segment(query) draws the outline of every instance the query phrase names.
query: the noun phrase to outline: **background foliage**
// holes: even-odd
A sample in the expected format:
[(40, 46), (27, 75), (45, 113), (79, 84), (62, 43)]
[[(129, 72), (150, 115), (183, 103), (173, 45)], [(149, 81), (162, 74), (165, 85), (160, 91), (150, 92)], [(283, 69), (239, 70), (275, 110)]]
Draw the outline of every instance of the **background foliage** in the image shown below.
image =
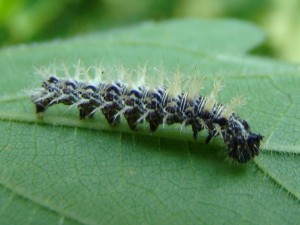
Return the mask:
[[(296, 11), (300, 7), (296, 1), (237, 1), (153, 0), (135, 0), (69, 1), (65, 0), (43, 1), (0, 1), (1, 50), (0, 58), (0, 224), (193, 224), (296, 224), (300, 219), (299, 139), (300, 125), (299, 65), (248, 54), (254, 52), (297, 61), (299, 55), (297, 37), (299, 30)], [(227, 161), (223, 143), (218, 138), (210, 145), (203, 144), (206, 133), (202, 132), (198, 142), (193, 142), (188, 128), (180, 132), (177, 126), (160, 129), (152, 136), (143, 125), (133, 135), (125, 123), (116, 129), (111, 129), (100, 115), (92, 120), (79, 121), (76, 109), (66, 111), (66, 107), (58, 106), (50, 108), (42, 121), (37, 119), (28, 95), (19, 90), (35, 88), (40, 85), (40, 78), (34, 75), (32, 65), (36, 67), (62, 62), (72, 64), (80, 58), (85, 65), (95, 64), (95, 59), (102, 59), (106, 66), (122, 64), (131, 68), (146, 61), (150, 67), (164, 62), (164, 67), (171, 70), (179, 65), (188, 74), (207, 75), (204, 93), (209, 91), (215, 77), (223, 79), (226, 86), (219, 97), (220, 102), (227, 102), (238, 93), (249, 98), (249, 103), (239, 110), (241, 117), (246, 118), (255, 130), (265, 136), (261, 153), (255, 160), (243, 166)], [(222, 17), (233, 17), (253, 21), (265, 28), (269, 38), (264, 47), (265, 34), (253, 24), (236, 20), (181, 20), (162, 21), (169, 18), (186, 16), (215, 18)], [(147, 20), (159, 20), (159, 23), (149, 23), (133, 24)]]
[(186, 17), (217, 18), (224, 17), (237, 18), (254, 22), (259, 25), (267, 32), (268, 40), (263, 48), (259, 49), (261, 53), (272, 55), (284, 59), (300, 62), (300, 18), (299, 14), (300, 8), (300, 1), (296, 0), (251, 0), (245, 1), (225, 0), (139, 0), (88, 0), (55, 0), (51, 1), (43, 0), (9, 0), (11, 1), (0, 0), (0, 45), (10, 45), (16, 43), (20, 43), (44, 40), (50, 40), (54, 38), (61, 38), (88, 32), (95, 30), (97, 31), (118, 26), (122, 26), (146, 20), (162, 20), (171, 18)]

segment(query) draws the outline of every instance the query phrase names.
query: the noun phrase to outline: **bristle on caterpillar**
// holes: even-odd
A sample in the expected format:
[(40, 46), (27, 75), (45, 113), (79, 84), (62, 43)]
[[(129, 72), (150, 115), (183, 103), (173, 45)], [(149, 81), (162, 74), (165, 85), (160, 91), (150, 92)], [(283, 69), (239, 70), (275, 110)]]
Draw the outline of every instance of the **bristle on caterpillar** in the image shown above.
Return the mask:
[[(168, 82), (168, 86), (163, 85), (161, 77), (162, 72), (153, 69), (149, 70), (145, 67), (140, 67), (139, 69), (131, 71), (123, 67), (116, 69), (108, 70), (109, 74), (105, 76), (106, 70), (101, 66), (85, 68), (78, 63), (73, 70), (74, 74), (70, 73), (68, 68), (64, 66), (62, 72), (64, 77), (58, 76), (58, 68), (50, 70), (41, 69), (37, 71), (45, 78), (41, 87), (31, 93), (31, 98), (36, 107), (36, 112), (40, 114), (46, 111), (50, 106), (61, 103), (72, 107), (76, 106), (79, 110), (80, 119), (91, 117), (100, 110), (110, 125), (115, 126), (120, 123), (120, 119), (123, 115), (131, 130), (135, 130), (138, 124), (145, 122), (149, 123), (151, 132), (155, 132), (160, 125), (165, 124), (170, 125), (175, 124), (179, 124), (192, 127), (193, 137), (196, 140), (200, 131), (207, 129), (209, 133), (205, 143), (209, 143), (212, 138), (220, 136), (228, 147), (230, 157), (241, 163), (246, 163), (254, 157), (259, 154), (260, 143), (263, 137), (259, 134), (251, 132), (249, 124), (238, 116), (234, 110), (237, 105), (243, 103), (242, 99), (237, 98), (228, 104), (223, 105), (216, 102), (216, 97), (222, 86), (220, 81), (216, 81), (210, 94), (206, 97), (199, 95), (199, 92), (203, 85), (198, 79), (192, 78), (187, 82), (190, 88), (186, 91), (182, 91), (181, 84), (181, 78), (178, 72), (175, 73), (175, 78)], [(117, 78), (108, 77), (111, 73), (117, 73)], [(151, 79), (153, 72), (158, 76)], [(93, 70), (93, 77), (88, 74)], [(158, 80), (161, 82), (155, 84), (154, 80)], [(108, 78), (104, 81), (103, 76)], [(133, 72), (135, 79), (131, 76)]]

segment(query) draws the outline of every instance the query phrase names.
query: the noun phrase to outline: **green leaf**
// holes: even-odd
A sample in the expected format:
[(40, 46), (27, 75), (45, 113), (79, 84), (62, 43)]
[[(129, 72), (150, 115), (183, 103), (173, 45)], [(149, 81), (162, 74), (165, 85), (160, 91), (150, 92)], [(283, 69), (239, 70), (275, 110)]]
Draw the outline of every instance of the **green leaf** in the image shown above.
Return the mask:
[[(68, 40), (7, 48), (0, 50), (0, 224), (200, 224), (295, 224), (300, 218), (300, 186), (299, 145), (300, 119), (299, 66), (245, 54), (264, 40), (262, 32), (252, 25), (232, 20), (209, 21), (201, 20), (178, 20), (159, 23), (148, 23), (136, 27), (79, 37)], [(110, 128), (100, 115), (95, 119), (79, 121), (76, 109), (69, 110), (64, 106), (53, 106), (45, 113), (43, 121), (36, 118), (34, 106), (24, 91), (41, 86), (41, 79), (34, 74), (34, 67), (46, 66), (52, 63), (77, 63), (79, 58), (87, 66), (98, 61), (108, 66), (123, 65), (134, 68), (139, 65), (157, 66), (163, 64), (164, 69), (175, 70), (178, 66), (184, 74), (199, 76), (206, 76), (204, 93), (208, 93), (214, 79), (222, 78), (226, 86), (219, 97), (221, 103), (226, 103), (238, 94), (247, 97), (250, 102), (238, 110), (240, 116), (248, 120), (254, 130), (264, 136), (261, 154), (253, 161), (245, 165), (237, 165), (226, 159), (226, 146), (217, 138), (212, 144), (204, 145), (205, 131), (197, 143), (193, 142), (189, 126), (182, 131), (176, 126), (161, 128), (154, 134), (150, 134), (146, 126), (141, 126), (137, 132), (130, 132), (125, 123), (117, 128)]]

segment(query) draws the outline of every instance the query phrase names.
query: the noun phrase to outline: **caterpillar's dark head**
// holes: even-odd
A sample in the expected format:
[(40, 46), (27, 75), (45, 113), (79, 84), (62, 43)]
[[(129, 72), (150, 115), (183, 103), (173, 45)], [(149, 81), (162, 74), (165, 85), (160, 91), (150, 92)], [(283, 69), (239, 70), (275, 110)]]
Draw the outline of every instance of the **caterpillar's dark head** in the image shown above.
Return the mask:
[(230, 123), (226, 133), (224, 139), (227, 144), (230, 151), (229, 156), (233, 158), (239, 162), (240, 163), (245, 163), (252, 159), (254, 157), (259, 154), (260, 142), (262, 141), (263, 137), (262, 135), (253, 133), (250, 131), (250, 127), (248, 123), (247, 122), (235, 117), (231, 119)]

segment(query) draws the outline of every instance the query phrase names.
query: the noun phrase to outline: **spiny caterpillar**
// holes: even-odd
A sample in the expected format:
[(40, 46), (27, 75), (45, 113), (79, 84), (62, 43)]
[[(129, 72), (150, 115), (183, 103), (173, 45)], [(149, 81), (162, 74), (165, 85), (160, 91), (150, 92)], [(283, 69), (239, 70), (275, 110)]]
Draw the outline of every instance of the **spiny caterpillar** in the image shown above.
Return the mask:
[[(41, 88), (34, 90), (31, 94), (31, 98), (36, 107), (37, 114), (41, 115), (50, 106), (61, 103), (72, 107), (76, 106), (79, 110), (80, 119), (90, 118), (99, 111), (101, 111), (110, 125), (115, 126), (120, 123), (121, 116), (124, 116), (131, 130), (136, 130), (137, 124), (145, 122), (149, 123), (151, 132), (156, 131), (160, 124), (165, 124), (170, 125), (175, 124), (179, 124), (192, 127), (193, 137), (196, 141), (200, 131), (207, 129), (208, 133), (206, 143), (209, 143), (212, 138), (220, 136), (228, 147), (230, 157), (236, 160), (240, 163), (245, 163), (254, 157), (259, 154), (260, 142), (263, 137), (259, 134), (251, 132), (249, 124), (238, 116), (234, 110), (235, 106), (240, 103), (240, 99), (235, 99), (230, 104), (223, 105), (216, 102), (216, 96), (221, 88), (221, 83), (217, 80), (210, 94), (206, 97), (199, 95), (201, 84), (197, 78), (191, 78), (188, 83), (188, 90), (184, 92), (180, 87), (182, 79), (177, 73), (168, 87), (162, 84), (162, 79), (158, 84), (154, 84), (153, 75), (150, 79), (150, 72), (145, 67), (130, 71), (125, 69), (117, 70), (113, 69), (107, 74), (110, 75), (115, 71), (119, 78), (115, 80), (111, 78), (104, 81), (102, 79), (105, 74), (102, 67), (93, 67), (94, 71), (94, 77), (89, 74), (90, 68), (82, 67), (79, 62), (71, 76), (68, 68), (64, 67), (63, 72), (63, 78), (59, 77), (57, 69), (53, 69), (53, 71), (42, 69), (38, 72), (46, 78), (42, 84)], [(135, 83), (132, 79), (132, 74), (138, 78)], [(150, 70), (157, 75), (162, 72), (155, 72), (155, 68)]]

